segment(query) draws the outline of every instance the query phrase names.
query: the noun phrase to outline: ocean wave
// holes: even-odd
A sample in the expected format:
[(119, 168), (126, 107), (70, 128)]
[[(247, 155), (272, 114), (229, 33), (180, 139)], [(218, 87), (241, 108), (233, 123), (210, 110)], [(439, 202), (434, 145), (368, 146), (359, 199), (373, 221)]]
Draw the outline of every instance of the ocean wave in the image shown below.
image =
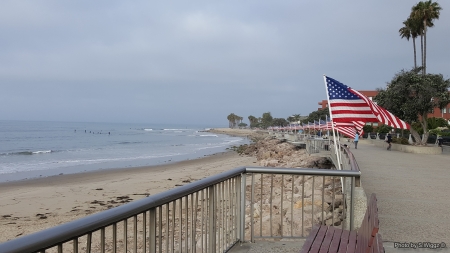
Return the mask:
[(218, 135), (198, 135), (196, 136), (203, 137), (218, 137)]
[(153, 131), (153, 129), (147, 128), (142, 129), (145, 131)]
[(179, 152), (175, 153), (170, 153), (151, 155), (141, 155), (130, 157), (101, 158), (91, 159), (78, 159), (68, 160), (50, 161), (46, 161), (35, 163), (36, 162), (31, 163), (9, 164), (5, 164), (5, 166), (0, 167), (0, 175), (10, 173), (30, 171), (45, 170), (51, 169), (64, 168), (75, 166), (92, 165), (105, 163), (118, 162), (122, 162), (138, 160), (142, 160), (168, 158), (172, 158), (177, 156), (189, 154), (184, 152)]
[(34, 154), (42, 154), (54, 152), (51, 150), (45, 150), (43, 151), (37, 151), (31, 152)]
[(56, 151), (50, 150), (39, 150), (37, 151), (22, 151), (16, 152), (4, 153), (0, 154), (0, 156), (15, 155), (30, 155), (41, 154), (45, 154), (54, 152)]
[(193, 130), (191, 129), (163, 129), (161, 130), (168, 131), (180, 131)]
[(203, 150), (208, 149), (219, 148), (223, 148), (224, 146), (225, 145), (215, 144), (217, 145), (212, 145), (208, 144), (207, 146), (204, 146), (196, 148), (196, 150)]
[(119, 144), (123, 144), (121, 145), (128, 144), (138, 144), (143, 142), (139, 141), (133, 142), (124, 141), (122, 142), (117, 143)]

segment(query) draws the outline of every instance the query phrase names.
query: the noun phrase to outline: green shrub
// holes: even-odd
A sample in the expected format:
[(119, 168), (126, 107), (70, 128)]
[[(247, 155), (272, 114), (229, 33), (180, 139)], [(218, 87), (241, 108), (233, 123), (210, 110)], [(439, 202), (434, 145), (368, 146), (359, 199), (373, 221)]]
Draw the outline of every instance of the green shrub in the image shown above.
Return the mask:
[(247, 144), (245, 144), (238, 146), (233, 146), (229, 148), (234, 151), (235, 151), (239, 154), (243, 154), (245, 150), (246, 150), (248, 146)]
[(400, 138), (393, 137), (392, 140), (393, 143), (401, 144), (405, 145), (409, 145), (408, 139), (403, 137), (398, 137)]
[(387, 125), (383, 125), (377, 128), (377, 130), (378, 133), (387, 133), (391, 132), (392, 127), (391, 127)]

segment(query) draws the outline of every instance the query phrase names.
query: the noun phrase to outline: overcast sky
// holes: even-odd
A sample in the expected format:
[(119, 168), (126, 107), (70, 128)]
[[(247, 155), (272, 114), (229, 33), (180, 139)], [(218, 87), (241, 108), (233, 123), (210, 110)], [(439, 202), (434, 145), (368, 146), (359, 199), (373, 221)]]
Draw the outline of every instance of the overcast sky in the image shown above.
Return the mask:
[[(243, 117), (247, 123), (249, 115), (259, 117), (265, 112), (271, 112), (272, 116), (285, 118), (293, 114), (307, 115), (318, 108), (318, 102), (326, 98), (323, 73), (357, 90), (372, 90), (386, 85), (399, 70), (413, 67), (413, 43), (400, 38), (398, 31), (416, 1), (402, 0), (363, 1), (355, 0), (325, 1), (134, 1), (35, 1), (1, 0), (0, 5), (0, 120), (35, 120), (58, 121), (202, 124), (206, 126), (228, 126), (227, 115), (233, 113)], [(440, 19), (435, 21), (435, 27), (427, 31), (427, 72), (440, 73), (450, 79), (450, 1), (438, 1), (442, 8)]]

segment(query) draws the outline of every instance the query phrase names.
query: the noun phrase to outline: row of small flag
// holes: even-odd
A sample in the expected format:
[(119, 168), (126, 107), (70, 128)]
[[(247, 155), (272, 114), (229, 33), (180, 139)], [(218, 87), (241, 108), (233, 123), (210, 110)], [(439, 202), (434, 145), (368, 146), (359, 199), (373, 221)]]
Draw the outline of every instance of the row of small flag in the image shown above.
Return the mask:
[(310, 122), (303, 124), (291, 124), (287, 126), (277, 126), (269, 127), (268, 130), (300, 130), (307, 129), (326, 130), (332, 130), (331, 121), (327, 121), (321, 120), (319, 121)]
[[(268, 130), (275, 131), (283, 131), (306, 130), (313, 130), (328, 131), (333, 129), (333, 122), (329, 120), (325, 121), (320, 119), (319, 121), (309, 122), (305, 124), (291, 124), (288, 126), (283, 126), (285, 127), (279, 126), (269, 127)], [(363, 135), (363, 128), (365, 123), (361, 121), (354, 122), (348, 122), (350, 123), (342, 122), (334, 122), (334, 129), (340, 133), (346, 136), (353, 138), (356, 134), (357, 131), (359, 135)]]

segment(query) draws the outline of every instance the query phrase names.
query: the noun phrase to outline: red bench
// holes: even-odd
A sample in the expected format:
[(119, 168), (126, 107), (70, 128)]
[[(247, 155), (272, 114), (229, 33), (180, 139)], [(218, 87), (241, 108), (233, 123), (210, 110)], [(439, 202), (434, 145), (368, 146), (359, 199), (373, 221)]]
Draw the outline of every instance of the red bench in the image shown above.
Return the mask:
[(378, 234), (379, 226), (377, 202), (375, 194), (372, 194), (370, 198), (364, 219), (358, 231), (351, 231), (323, 225), (313, 227), (300, 252), (301, 253), (324, 253), (328, 252), (339, 253), (347, 252), (352, 253), (373, 253), (384, 252), (381, 235)]

